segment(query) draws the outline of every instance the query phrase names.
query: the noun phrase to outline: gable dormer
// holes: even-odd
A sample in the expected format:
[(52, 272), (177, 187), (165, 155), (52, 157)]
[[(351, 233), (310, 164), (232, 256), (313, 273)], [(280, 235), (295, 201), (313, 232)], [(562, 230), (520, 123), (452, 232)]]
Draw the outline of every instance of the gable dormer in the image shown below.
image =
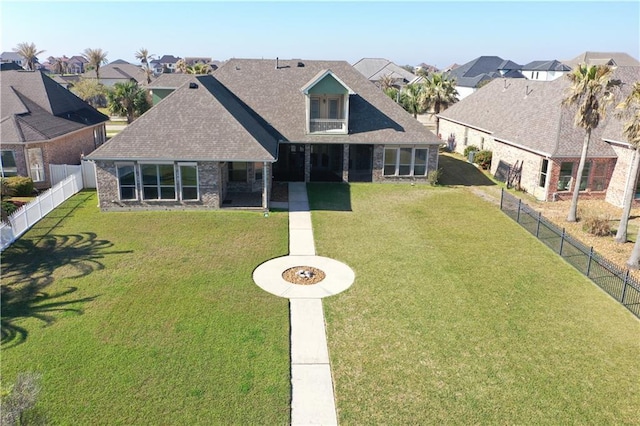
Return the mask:
[(305, 85), (300, 89), (305, 96), (306, 112), (306, 132), (310, 134), (348, 134), (349, 112), (349, 95), (356, 94), (330, 70), (323, 70)]

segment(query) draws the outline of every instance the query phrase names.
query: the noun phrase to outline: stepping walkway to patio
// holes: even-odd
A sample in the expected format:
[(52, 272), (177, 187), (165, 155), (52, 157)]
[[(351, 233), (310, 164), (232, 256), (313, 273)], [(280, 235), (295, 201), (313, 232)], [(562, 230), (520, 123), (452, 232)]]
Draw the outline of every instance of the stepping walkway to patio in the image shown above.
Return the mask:
[[(305, 183), (289, 183), (289, 255), (265, 262), (254, 270), (253, 278), (257, 285), (276, 296), (290, 298), (292, 404), (291, 425), (337, 425), (337, 417), (325, 327), (322, 298), (342, 292), (351, 286), (355, 278), (355, 273), (346, 265), (333, 259), (315, 255), (315, 246)], [(317, 284), (309, 285), (292, 284), (282, 277), (283, 271), (296, 266), (310, 266), (322, 270), (327, 276)]]

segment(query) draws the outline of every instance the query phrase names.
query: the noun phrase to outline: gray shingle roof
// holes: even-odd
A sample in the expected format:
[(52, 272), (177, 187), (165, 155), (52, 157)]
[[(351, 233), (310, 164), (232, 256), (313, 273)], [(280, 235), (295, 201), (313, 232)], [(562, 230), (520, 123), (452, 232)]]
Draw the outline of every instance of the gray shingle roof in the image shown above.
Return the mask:
[[(560, 78), (550, 82), (540, 81), (499, 79), (492, 82), (468, 97), (450, 107), (438, 117), (489, 131), (496, 138), (551, 157), (579, 157), (585, 133), (583, 129), (574, 127), (575, 108), (562, 107), (561, 103), (570, 84), (568, 78)], [(604, 121), (593, 131), (588, 153), (588, 157), (615, 157), (613, 149), (601, 139), (610, 119), (613, 114), (608, 113)], [(615, 70), (612, 78), (626, 80), (640, 77), (637, 70), (625, 70), (621, 67)]]
[[(230, 59), (214, 73), (215, 77), (220, 81), (250, 108), (271, 125), (281, 139), (292, 142), (325, 143), (426, 143), (439, 144), (440, 140), (353, 67), (344, 61), (279, 60), (280, 68), (275, 69), (275, 60)], [(349, 135), (328, 135), (306, 134), (305, 96), (300, 89), (322, 70), (330, 70), (356, 93), (350, 96), (349, 123)], [(304, 67), (298, 67), (297, 62), (303, 62)]]
[(497, 56), (481, 56), (448, 72), (449, 76), (455, 78), (457, 86), (475, 88), (483, 81), (490, 79), (496, 78), (501, 76), (498, 70), (510, 70), (505, 77), (512, 78), (525, 78), (519, 71), (520, 66), (514, 62), (508, 60), (504, 60)]
[(188, 81), (192, 79), (193, 75), (188, 74), (176, 73), (165, 73), (160, 75), (148, 85), (145, 87), (152, 88), (159, 88), (174, 89), (179, 87)]
[(564, 64), (556, 60), (547, 60), (549, 61), (541, 60), (533, 61), (529, 63), (522, 66), (521, 70), (526, 71), (569, 71), (572, 69)]
[[(184, 84), (106, 143), (93, 152), (88, 158), (105, 160), (132, 159), (194, 161), (274, 161), (277, 153), (277, 140), (265, 130), (264, 124), (247, 110), (245, 106), (216, 79), (210, 76), (191, 76), (190, 80)], [(190, 83), (195, 83), (196, 88), (190, 88)]]
[(363, 58), (354, 64), (353, 67), (360, 72), (371, 81), (379, 81), (385, 76), (389, 75), (395, 79), (401, 79), (407, 82), (412, 82), (416, 77), (416, 75), (406, 70), (394, 63), (386, 59), (380, 58)]
[[(103, 79), (127, 81), (133, 79), (139, 83), (146, 82), (146, 78), (140, 67), (122, 60), (116, 60), (100, 67), (100, 78)], [(96, 74), (95, 70), (89, 70), (82, 75), (86, 78), (96, 78)]]
[[(618, 114), (609, 114), (607, 122), (602, 135), (602, 138), (608, 141), (614, 141), (619, 143), (628, 144), (627, 139), (623, 133), (623, 125), (627, 118), (621, 118), (616, 115)], [(618, 67), (616, 70), (616, 76), (624, 82), (622, 86), (620, 97), (621, 100), (625, 99), (631, 91), (634, 83), (640, 81), (640, 67), (636, 66), (637, 67)]]
[(100, 123), (108, 120), (107, 116), (103, 115), (69, 91), (41, 72), (37, 71), (2, 71), (0, 75), (2, 125), (1, 134), (3, 143), (18, 143), (48, 140), (82, 128)]
[(589, 65), (600, 65), (608, 63), (609, 61), (613, 61), (612, 65), (619, 66), (640, 66), (640, 62), (628, 54), (623, 52), (594, 52), (586, 51), (576, 57), (562, 62), (572, 68), (574, 68), (580, 64), (585, 63)]

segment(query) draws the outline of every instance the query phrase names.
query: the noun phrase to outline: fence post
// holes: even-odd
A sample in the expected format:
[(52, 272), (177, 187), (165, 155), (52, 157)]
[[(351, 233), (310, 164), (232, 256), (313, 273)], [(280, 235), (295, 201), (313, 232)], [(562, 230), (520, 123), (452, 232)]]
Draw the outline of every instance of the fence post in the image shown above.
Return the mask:
[(594, 249), (592, 245), (588, 256), (588, 260), (586, 272), (586, 275), (589, 279), (591, 264), (594, 252)]
[(622, 292), (620, 300), (620, 301), (624, 306), (624, 301), (626, 293), (626, 290), (628, 285), (628, 281), (630, 273), (629, 269), (626, 270), (624, 281), (623, 284)]
[(518, 208), (517, 215), (517, 219), (516, 220), (518, 224), (519, 222), (520, 216), (520, 212), (522, 201), (520, 198), (518, 201)]
[(504, 192), (504, 188), (501, 188), (500, 206), (500, 208), (501, 212), (503, 209), (503, 204)]
[(539, 212), (538, 216), (536, 232), (536, 238), (540, 237), (539, 236), (539, 232), (541, 219), (541, 212)]
[(563, 247), (565, 236), (565, 228), (562, 229), (561, 240), (559, 252), (559, 255), (562, 256)]

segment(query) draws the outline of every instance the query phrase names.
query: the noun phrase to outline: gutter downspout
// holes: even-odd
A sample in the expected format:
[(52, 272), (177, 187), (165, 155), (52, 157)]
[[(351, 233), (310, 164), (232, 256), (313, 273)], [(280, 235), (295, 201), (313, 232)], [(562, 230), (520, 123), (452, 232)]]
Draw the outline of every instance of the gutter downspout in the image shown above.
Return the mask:
[(267, 172), (268, 170), (268, 166), (266, 161), (264, 162), (263, 163), (263, 185), (262, 204), (263, 208), (265, 211), (265, 215), (267, 215), (269, 209), (268, 202), (268, 182), (270, 181), (270, 177)]

